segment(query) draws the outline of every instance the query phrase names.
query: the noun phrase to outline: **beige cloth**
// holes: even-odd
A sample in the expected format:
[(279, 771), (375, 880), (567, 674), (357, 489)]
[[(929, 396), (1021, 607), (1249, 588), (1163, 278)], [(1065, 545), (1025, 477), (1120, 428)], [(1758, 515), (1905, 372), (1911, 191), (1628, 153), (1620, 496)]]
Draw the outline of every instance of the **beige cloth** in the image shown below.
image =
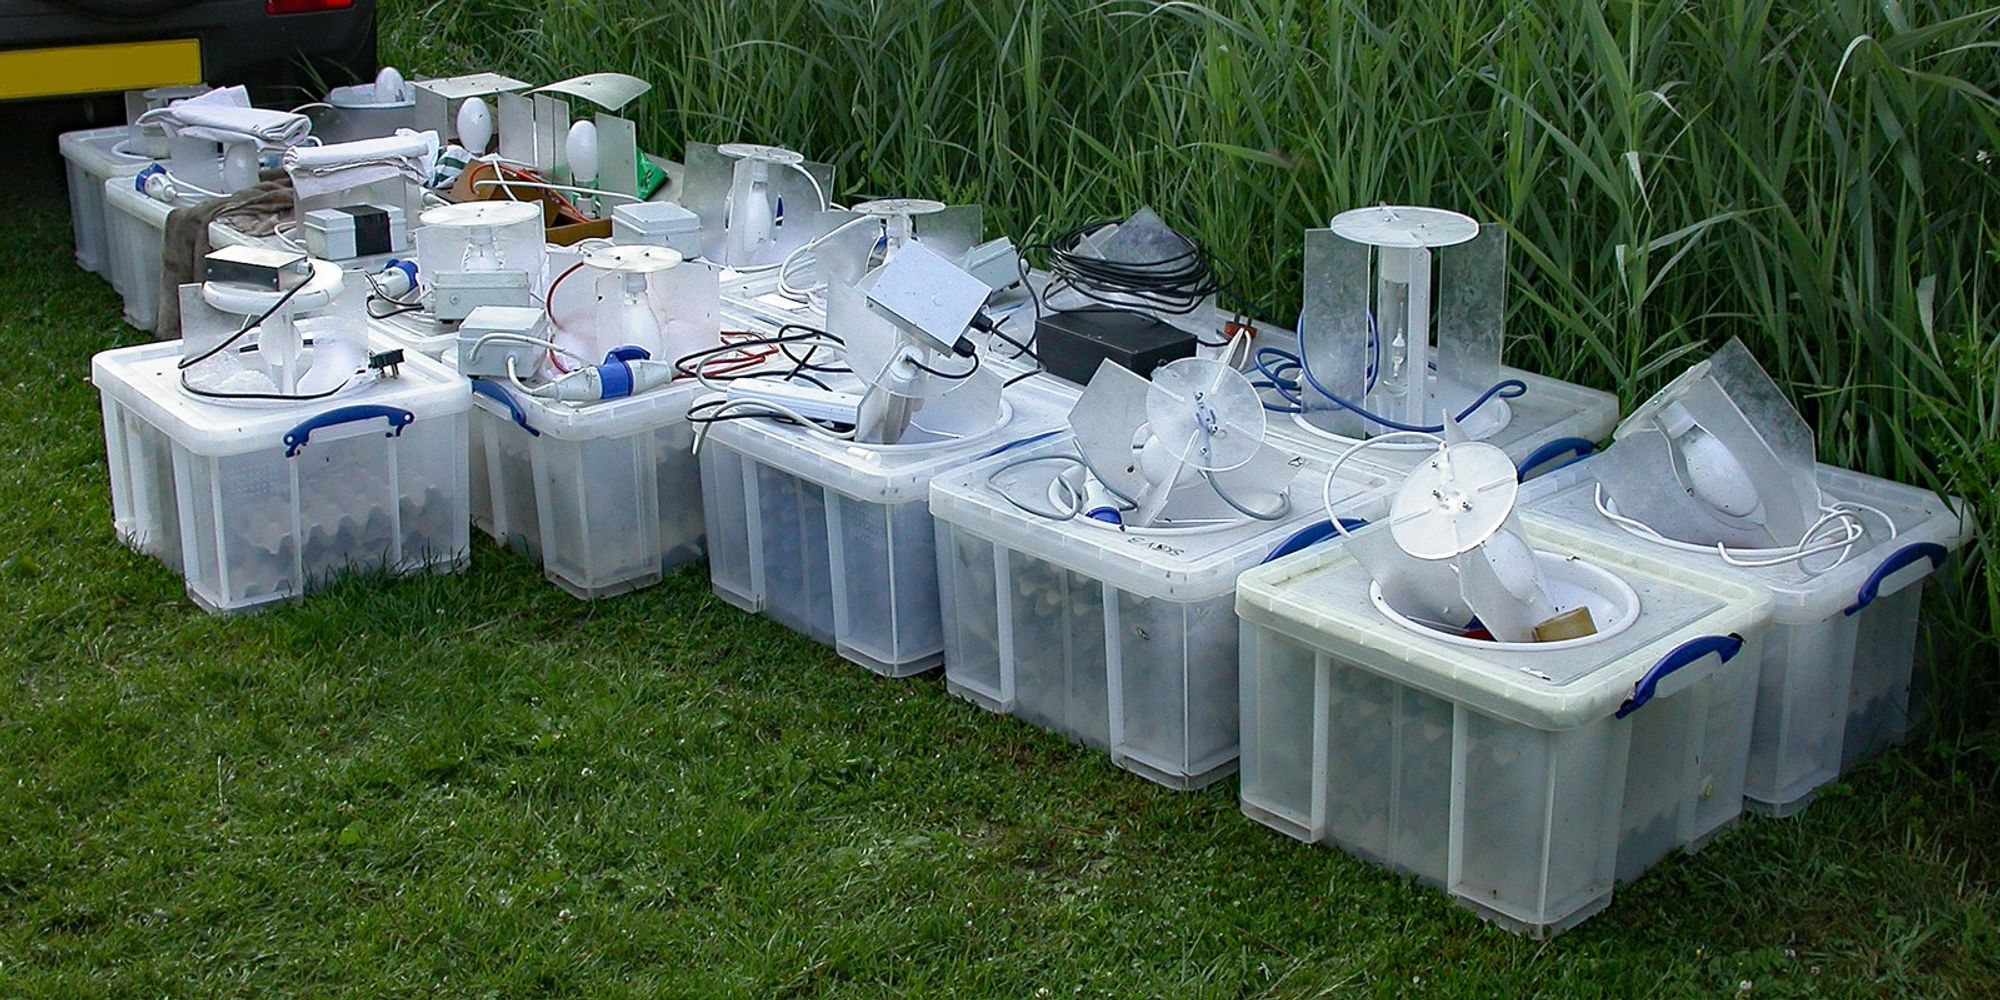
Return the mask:
[(201, 280), (203, 259), (210, 250), (209, 225), (221, 220), (248, 236), (269, 237), (279, 225), (293, 218), (295, 197), (290, 179), (282, 175), (230, 195), (185, 208), (175, 208), (168, 216), (165, 227), (159, 307), (154, 332), (157, 339), (170, 340), (180, 337), (180, 285)]

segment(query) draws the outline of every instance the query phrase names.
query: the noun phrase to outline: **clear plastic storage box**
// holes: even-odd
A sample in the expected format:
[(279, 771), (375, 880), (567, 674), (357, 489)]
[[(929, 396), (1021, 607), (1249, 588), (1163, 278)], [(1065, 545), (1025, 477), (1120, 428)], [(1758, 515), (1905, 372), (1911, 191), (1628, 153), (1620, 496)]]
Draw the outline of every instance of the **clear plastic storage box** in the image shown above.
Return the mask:
[(1603, 544), (1554, 522), (1522, 519), (1547, 575), (1591, 592), (1600, 633), (1588, 639), (1515, 647), (1458, 638), (1390, 617), (1367, 573), (1341, 544), (1324, 544), (1249, 571), (1238, 582), (1237, 611), (1243, 617), (1241, 807), (1250, 817), (1305, 842), (1324, 842), (1445, 889), (1461, 903), (1516, 932), (1556, 933), (1608, 906), (1615, 881), (1633, 879), (1675, 849), (1695, 850), (1738, 819), (1749, 747), (1760, 640), (1771, 610), (1767, 593), (1625, 547)]
[(113, 178), (131, 178), (155, 161), (148, 156), (122, 151), (131, 131), (127, 125), (63, 133), (57, 143), (65, 164), (76, 261), (83, 269), (109, 278), (105, 184)]
[[(992, 711), (1008, 713), (1108, 752), (1118, 765), (1174, 789), (1196, 789), (1234, 772), (1238, 748), (1236, 579), (1304, 528), (1324, 522), (1325, 461), (1301, 461), (1289, 515), (1273, 522), (1238, 518), (1210, 527), (1128, 529), (1083, 517), (1059, 521), (1023, 511), (999, 491), (1045, 486), (1059, 467), (1040, 458), (1077, 454), (1066, 434), (939, 475), (931, 486), (945, 624), (945, 666), (948, 689)], [(1351, 462), (1333, 492), (1337, 508), (1361, 518), (1379, 515), (1390, 481)], [(1216, 517), (1231, 513), (1217, 503)]]
[(747, 611), (764, 613), (788, 627), (834, 647), (844, 657), (885, 676), (906, 676), (938, 667), (944, 649), (933, 522), (927, 497), (931, 478), (1012, 443), (1061, 428), (1075, 395), (1051, 379), (1032, 379), (1007, 389), (1005, 418), (990, 431), (952, 441), (881, 446), (834, 441), (767, 420), (735, 420), (715, 424), (701, 447), (700, 464), (712, 584), (718, 596)]
[(687, 409), (700, 388), (688, 382), (626, 398), (583, 406), (526, 397), (493, 381), (475, 381), (473, 440), (475, 453), (474, 522), (497, 541), (542, 561), (548, 579), (580, 599), (618, 595), (658, 583), (665, 569), (697, 560), (703, 555), (702, 490)]
[(1971, 523), (1956, 512), (1963, 506), (1914, 487), (1821, 465), (1816, 472), (1826, 502), (1861, 504), (1893, 521), (1893, 535), (1874, 514), (1863, 515), (1867, 533), (1845, 561), (1825, 572), (1808, 572), (1832, 562), (1827, 556), (1757, 568), (1730, 565), (1712, 548), (1665, 544), (1631, 536), (1599, 513), (1588, 460), (1524, 488), (1523, 506), (1597, 538), (1624, 540), (1717, 578), (1754, 583), (1771, 591), (1774, 601), (1771, 630), (1763, 647), (1755, 728), (1745, 791), (1752, 809), (1783, 817), (1807, 806), (1816, 791), (1857, 760), (1904, 740), (1912, 721), (1911, 686), (1923, 581), (1970, 537)]
[(184, 393), (179, 383), (180, 342), (170, 341), (107, 351), (93, 358), (92, 378), (101, 391), (116, 529), (123, 540), (184, 573), (190, 598), (209, 611), (239, 611), (302, 595), (343, 570), (448, 571), (464, 566), (469, 548), (466, 456), (469, 391), (457, 373), (422, 358), (405, 360), (398, 378), (351, 390), (320, 403), (253, 406), (200, 401)]

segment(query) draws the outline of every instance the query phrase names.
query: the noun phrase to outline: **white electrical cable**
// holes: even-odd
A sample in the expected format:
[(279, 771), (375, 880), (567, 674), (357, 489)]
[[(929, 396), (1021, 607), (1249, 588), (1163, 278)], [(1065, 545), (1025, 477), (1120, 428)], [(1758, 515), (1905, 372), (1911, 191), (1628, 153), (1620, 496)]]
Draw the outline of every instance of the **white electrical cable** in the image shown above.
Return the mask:
[(565, 356), (584, 366), (592, 365), (592, 361), (572, 350), (550, 340), (512, 332), (496, 331), (481, 336), (474, 341), (467, 353), (476, 356), (486, 344), (493, 341), (503, 341), (523, 343), (533, 346), (540, 347)]
[(532, 387), (523, 382), (518, 375), (514, 358), (510, 356), (507, 360), (507, 371), (509, 380), (517, 390), (528, 396), (538, 398), (557, 398), (557, 389), (568, 380), (583, 375), (591, 369), (587, 367), (580, 367), (542, 385)]
[(1341, 517), (1334, 509), (1332, 489), (1341, 467), (1355, 455), (1369, 447), (1387, 443), (1396, 439), (1414, 439), (1440, 445), (1444, 442), (1440, 435), (1419, 431), (1395, 431), (1361, 440), (1343, 451), (1330, 466), (1323, 485), (1322, 504), (1336, 533), (1344, 537), (1350, 534), (1341, 524)]
[(815, 191), (822, 211), (830, 210), (831, 206), (829, 199), (824, 189), (816, 177), (801, 163), (788, 163), (791, 167), (804, 175)]
[[(1859, 515), (1866, 512), (1882, 520), (1888, 533), (1885, 544), (1893, 542), (1898, 533), (1893, 520), (1876, 507), (1856, 502), (1841, 501), (1820, 508), (1821, 515), (1794, 544), (1767, 550), (1732, 550), (1724, 543), (1715, 543), (1713, 550), (1725, 563), (1742, 568), (1768, 568), (1796, 562), (1807, 575), (1821, 575), (1842, 565), (1852, 557), (1854, 549), (1866, 535), (1866, 525)], [(1710, 552), (1710, 546), (1683, 541), (1665, 536), (1649, 525), (1613, 510), (1600, 482), (1594, 486), (1593, 502), (1598, 514), (1633, 536), (1684, 551)], [(1837, 551), (1840, 555), (1826, 567), (1814, 568), (1804, 565), (1807, 559)], [(1841, 536), (1819, 540), (1819, 535), (1831, 528), (1839, 529)]]
[(864, 216), (845, 222), (824, 234), (808, 241), (789, 253), (777, 266), (778, 289), (781, 295), (803, 301), (809, 301), (811, 294), (825, 287), (823, 280), (818, 286), (808, 288), (798, 288), (791, 286), (787, 278), (788, 271), (795, 260), (818, 247), (838, 234), (858, 224), (867, 223), (881, 224), (881, 220), (874, 216)]

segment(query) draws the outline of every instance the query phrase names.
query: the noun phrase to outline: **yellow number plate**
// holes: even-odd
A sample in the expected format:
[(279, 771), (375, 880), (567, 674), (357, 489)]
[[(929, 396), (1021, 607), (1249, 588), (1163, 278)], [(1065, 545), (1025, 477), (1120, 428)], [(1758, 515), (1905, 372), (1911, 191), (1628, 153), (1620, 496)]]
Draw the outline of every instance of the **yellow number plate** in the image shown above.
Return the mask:
[(202, 83), (200, 43), (194, 38), (123, 44), (109, 44), (0, 52), (0, 101), (29, 98), (116, 92), (160, 86)]

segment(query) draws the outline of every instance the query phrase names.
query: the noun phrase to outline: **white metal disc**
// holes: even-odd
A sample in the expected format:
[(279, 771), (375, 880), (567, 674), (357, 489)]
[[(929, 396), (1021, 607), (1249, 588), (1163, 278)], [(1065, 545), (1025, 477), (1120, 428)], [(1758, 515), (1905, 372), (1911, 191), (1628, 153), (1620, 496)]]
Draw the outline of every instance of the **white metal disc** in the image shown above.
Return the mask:
[(497, 227), (523, 224), (532, 220), (539, 224), (543, 209), (539, 203), (504, 200), (481, 200), (434, 207), (423, 211), (419, 218), (422, 225), (465, 228), (482, 227)]
[(1502, 449), (1482, 442), (1464, 442), (1446, 446), (1412, 470), (1391, 506), (1390, 530), (1399, 548), (1419, 559), (1437, 560), (1455, 557), (1482, 544), (1504, 525), (1514, 506), (1518, 490), (1518, 469)]
[(851, 211), (859, 215), (885, 218), (898, 216), (915, 217), (939, 213), (948, 207), (942, 202), (928, 199), (904, 198), (889, 198), (869, 201), (853, 206)]
[(1240, 372), (1215, 360), (1185, 357), (1154, 370), (1146, 401), (1146, 414), (1153, 435), (1176, 457), (1194, 468), (1209, 472), (1232, 469), (1253, 459), (1264, 440), (1266, 427), (1264, 407), (1254, 388)]
[(792, 165), (803, 164), (804, 158), (800, 153), (780, 147), (748, 143), (730, 143), (717, 146), (717, 151), (724, 156), (739, 160), (755, 160), (779, 164)]
[(652, 273), (667, 270), (679, 265), (685, 260), (681, 253), (671, 248), (647, 245), (617, 245), (586, 251), (582, 261), (593, 268), (605, 271), (623, 273)]
[(1477, 221), (1460, 213), (1430, 207), (1385, 205), (1350, 210), (1332, 218), (1330, 227), (1334, 233), (1350, 241), (1378, 247), (1405, 248), (1439, 248), (1465, 243), (1477, 237), (1479, 228)]

